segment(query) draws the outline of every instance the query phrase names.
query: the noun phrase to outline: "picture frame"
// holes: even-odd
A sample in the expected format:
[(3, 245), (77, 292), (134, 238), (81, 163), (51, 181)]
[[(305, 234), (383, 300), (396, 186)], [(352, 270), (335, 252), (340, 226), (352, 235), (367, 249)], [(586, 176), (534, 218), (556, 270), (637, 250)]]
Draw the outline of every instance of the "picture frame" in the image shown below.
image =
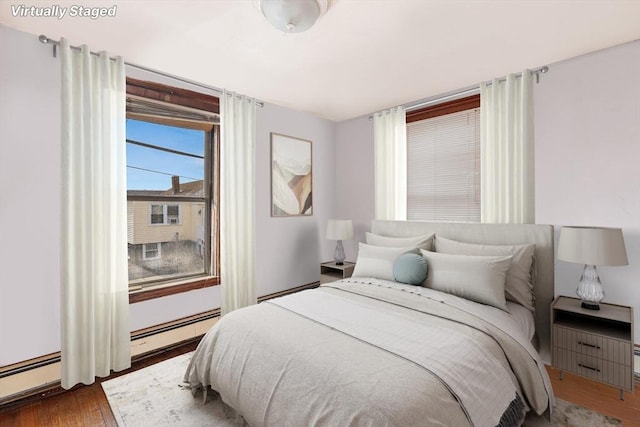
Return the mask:
[(272, 132), (270, 136), (271, 162), (271, 217), (308, 216), (313, 215), (313, 175), (312, 142), (294, 137)]

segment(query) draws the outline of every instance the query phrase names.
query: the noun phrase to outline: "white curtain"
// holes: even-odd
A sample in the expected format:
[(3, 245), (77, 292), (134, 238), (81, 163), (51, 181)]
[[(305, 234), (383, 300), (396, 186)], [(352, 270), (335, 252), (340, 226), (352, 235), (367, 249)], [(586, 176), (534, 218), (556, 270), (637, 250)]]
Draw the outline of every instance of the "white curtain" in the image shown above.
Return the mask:
[(400, 106), (374, 114), (374, 146), (375, 168), (375, 219), (382, 220), (407, 220), (407, 148), (406, 125), (406, 114), (404, 108)]
[(255, 117), (256, 105), (255, 100), (224, 91), (221, 100), (220, 190), (220, 231), (221, 293), (222, 297), (221, 312), (224, 315), (236, 309), (256, 303), (255, 264)]
[(487, 82), (480, 84), (481, 97), (481, 221), (487, 223), (535, 223), (534, 191), (534, 151), (532, 89), (532, 79), (529, 70), (524, 70), (521, 76), (509, 75), (506, 80)]
[(61, 324), (62, 386), (67, 389), (78, 383), (91, 384), (97, 377), (109, 376), (111, 370), (119, 371), (130, 367), (131, 354), (128, 291), (125, 120), (125, 73), (122, 58), (111, 60), (103, 51), (99, 56), (91, 55), (87, 47), (83, 46), (80, 51), (71, 49), (67, 40), (61, 39), (62, 90), (62, 183), (61, 206), (62, 213), (61, 234)]

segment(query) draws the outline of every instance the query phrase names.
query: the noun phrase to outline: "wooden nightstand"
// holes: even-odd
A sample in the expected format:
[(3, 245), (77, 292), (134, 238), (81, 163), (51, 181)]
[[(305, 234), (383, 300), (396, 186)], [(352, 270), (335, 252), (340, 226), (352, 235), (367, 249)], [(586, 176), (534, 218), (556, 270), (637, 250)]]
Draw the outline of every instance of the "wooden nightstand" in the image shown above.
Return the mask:
[(624, 391), (633, 391), (634, 378), (633, 361), (633, 312), (631, 307), (600, 303), (600, 310), (589, 310), (581, 308), (581, 299), (560, 296), (551, 304), (552, 344), (552, 366), (560, 370), (560, 380), (563, 370), (620, 388), (620, 398), (624, 401)]
[(327, 283), (342, 279), (351, 277), (354, 269), (355, 263), (345, 261), (343, 265), (337, 265), (334, 260), (331, 262), (327, 262), (321, 263), (321, 283)]

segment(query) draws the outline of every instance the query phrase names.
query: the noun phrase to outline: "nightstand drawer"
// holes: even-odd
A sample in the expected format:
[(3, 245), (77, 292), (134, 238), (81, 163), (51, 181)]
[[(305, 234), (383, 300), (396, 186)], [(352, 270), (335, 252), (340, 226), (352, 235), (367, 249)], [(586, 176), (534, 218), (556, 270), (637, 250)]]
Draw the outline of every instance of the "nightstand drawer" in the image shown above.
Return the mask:
[(632, 371), (632, 367), (619, 364), (598, 358), (560, 348), (554, 346), (552, 350), (553, 354), (554, 366), (565, 371), (570, 372), (624, 389), (628, 390), (632, 390), (632, 384), (633, 378)]
[(553, 328), (553, 346), (571, 351), (579, 354), (612, 362), (626, 366), (632, 366), (632, 360), (631, 343), (627, 341), (623, 341), (570, 328), (554, 325)]

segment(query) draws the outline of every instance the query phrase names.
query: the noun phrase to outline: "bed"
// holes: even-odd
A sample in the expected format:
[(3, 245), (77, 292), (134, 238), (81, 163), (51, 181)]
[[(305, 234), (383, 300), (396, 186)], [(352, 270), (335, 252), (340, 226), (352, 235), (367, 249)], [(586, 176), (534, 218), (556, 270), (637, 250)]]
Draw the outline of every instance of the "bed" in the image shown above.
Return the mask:
[[(549, 304), (553, 296), (553, 227), (541, 225), (509, 225), (384, 221), (374, 221), (366, 243), (361, 243), (354, 277), (238, 310), (223, 317), (205, 336), (194, 353), (184, 378), (193, 389), (214, 390), (229, 409), (251, 426), (417, 426), (520, 426), (528, 410), (550, 417), (554, 397), (540, 353), (549, 350)], [(531, 306), (518, 302), (517, 291), (507, 289), (523, 247), (530, 253), (528, 272)], [(387, 274), (390, 268), (402, 276), (397, 270), (401, 258), (412, 262), (422, 260), (429, 266), (424, 286), (399, 282)], [(508, 256), (483, 253), (509, 247), (518, 252)], [(455, 287), (464, 282), (462, 291)]]

